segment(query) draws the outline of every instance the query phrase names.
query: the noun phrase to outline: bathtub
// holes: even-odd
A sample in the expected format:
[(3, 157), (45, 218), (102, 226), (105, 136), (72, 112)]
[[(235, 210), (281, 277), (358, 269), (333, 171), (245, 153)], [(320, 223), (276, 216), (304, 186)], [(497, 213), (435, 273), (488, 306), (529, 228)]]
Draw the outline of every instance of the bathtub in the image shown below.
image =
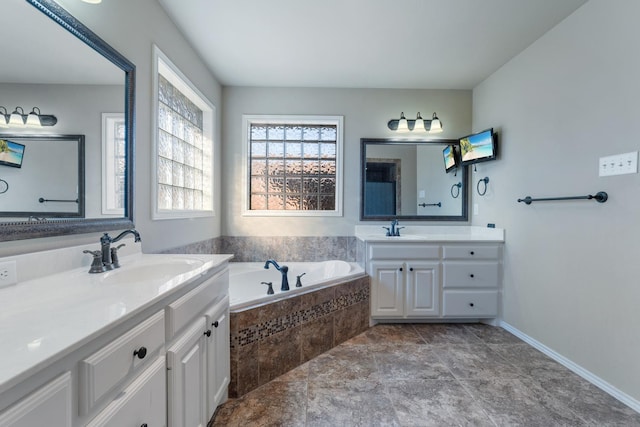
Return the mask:
[[(282, 274), (271, 265), (268, 269), (264, 269), (264, 262), (247, 262), (229, 263), (229, 285), (230, 307), (232, 311), (267, 302), (273, 300), (277, 300), (323, 288), (337, 285), (364, 275), (364, 269), (357, 264), (336, 260), (317, 262), (278, 262), (280, 266), (285, 265), (289, 267), (288, 276), (290, 291), (281, 291)], [(274, 292), (273, 296), (267, 294), (268, 287), (260, 282), (271, 282)], [(301, 279), (302, 287), (295, 287), (296, 279), (298, 275), (302, 275)]]

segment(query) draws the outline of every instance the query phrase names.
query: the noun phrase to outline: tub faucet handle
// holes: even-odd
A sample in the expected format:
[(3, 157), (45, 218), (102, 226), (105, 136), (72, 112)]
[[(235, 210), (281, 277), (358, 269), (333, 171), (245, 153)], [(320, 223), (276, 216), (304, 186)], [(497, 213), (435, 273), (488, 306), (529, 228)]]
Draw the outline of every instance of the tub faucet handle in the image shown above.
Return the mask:
[(272, 282), (262, 282), (260, 283), (268, 286), (267, 295), (270, 295), (274, 294), (274, 291), (272, 287)]
[(296, 282), (295, 286), (298, 287), (302, 287), (301, 278), (301, 277), (305, 275), (307, 273), (303, 273), (300, 275), (296, 276)]

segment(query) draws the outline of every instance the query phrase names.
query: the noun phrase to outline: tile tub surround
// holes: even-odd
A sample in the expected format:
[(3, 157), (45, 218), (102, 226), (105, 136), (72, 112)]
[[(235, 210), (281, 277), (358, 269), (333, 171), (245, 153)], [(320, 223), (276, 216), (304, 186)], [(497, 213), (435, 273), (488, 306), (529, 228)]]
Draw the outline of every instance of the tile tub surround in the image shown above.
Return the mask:
[(231, 338), (231, 381), (229, 387), (229, 397), (239, 397), (289, 371), (366, 330), (369, 326), (370, 304), (369, 300), (370, 286), (368, 275), (343, 283), (272, 302), (230, 312)]
[(356, 262), (356, 249), (357, 239), (353, 236), (247, 236), (222, 236), (220, 249), (221, 253), (231, 253), (235, 255), (234, 262), (253, 262), (266, 261), (267, 259), (286, 260), (290, 262), (310, 262), (332, 260), (341, 260), (349, 262)]
[(290, 426), (522, 426), (640, 426), (640, 415), (604, 392), (501, 328), (478, 324), (380, 324), (345, 342), (238, 399), (231, 399), (220, 407), (210, 425), (214, 427), (267, 425)]
[(189, 244), (164, 250), (160, 253), (187, 254), (234, 254), (233, 262), (254, 262), (265, 261), (270, 258), (278, 260), (283, 259), (292, 262), (311, 262), (331, 260), (339, 260), (362, 263), (364, 259), (364, 245), (353, 236), (222, 236)]

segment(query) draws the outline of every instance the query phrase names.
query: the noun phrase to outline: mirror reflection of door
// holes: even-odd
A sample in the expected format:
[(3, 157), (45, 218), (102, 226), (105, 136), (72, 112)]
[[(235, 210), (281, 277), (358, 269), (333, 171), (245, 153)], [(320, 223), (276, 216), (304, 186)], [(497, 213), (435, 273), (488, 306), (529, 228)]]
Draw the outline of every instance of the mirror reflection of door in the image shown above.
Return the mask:
[(366, 196), (364, 209), (366, 215), (395, 215), (400, 208), (400, 191), (401, 187), (400, 182), (400, 159), (367, 159), (366, 168), (366, 179), (365, 183), (366, 191)]

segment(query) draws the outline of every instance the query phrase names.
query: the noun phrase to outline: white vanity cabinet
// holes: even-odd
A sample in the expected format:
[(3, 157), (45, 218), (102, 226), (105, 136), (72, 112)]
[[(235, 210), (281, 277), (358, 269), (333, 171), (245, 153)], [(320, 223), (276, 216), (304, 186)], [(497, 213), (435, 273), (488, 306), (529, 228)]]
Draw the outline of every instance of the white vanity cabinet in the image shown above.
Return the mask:
[(228, 387), (230, 380), (230, 333), (229, 310), (229, 296), (220, 301), (213, 307), (205, 313), (207, 329), (206, 333), (207, 360), (206, 364), (207, 368), (207, 414), (211, 415), (222, 402), (226, 400), (228, 392)]
[(42, 386), (20, 401), (11, 406), (0, 414), (0, 427), (25, 427), (48, 426), (71, 427), (72, 423), (71, 407), (72, 393), (71, 376), (70, 372), (66, 372), (50, 382)]
[(166, 386), (166, 369), (165, 356), (155, 358), (157, 359), (113, 400), (100, 414), (87, 424), (87, 427), (120, 427), (129, 425), (134, 426), (155, 426), (162, 427), (166, 426), (166, 405), (167, 401)]
[[(358, 238), (364, 241), (365, 257), (365, 268), (371, 279), (371, 317), (375, 320), (385, 321), (396, 320), (491, 319), (499, 317), (502, 275), (502, 253), (503, 247), (502, 230), (497, 231), (473, 230), (465, 234), (456, 229), (446, 228), (448, 234), (433, 236), (427, 231), (422, 239), (414, 236), (397, 239), (372, 235)], [(472, 233), (481, 233), (488, 236), (485, 240)]]
[(168, 392), (168, 427), (203, 427), (207, 425), (206, 402), (206, 377), (207, 373), (206, 366), (206, 320), (203, 315), (187, 329), (173, 346), (168, 349), (167, 354)]
[(228, 315), (229, 300), (227, 295), (215, 299), (215, 290), (228, 283), (228, 270), (225, 269), (167, 307), (167, 320), (168, 340), (174, 341), (167, 351), (168, 426), (173, 427), (187, 427), (206, 426), (215, 409), (226, 397), (229, 378), (229, 359), (230, 351)]
[(499, 295), (501, 279), (502, 249), (500, 245), (461, 244), (459, 245), (444, 245), (443, 250), (443, 316), (461, 318), (497, 317), (499, 313)]
[(367, 269), (372, 278), (371, 309), (371, 317), (390, 318), (403, 318), (430, 317), (439, 315), (439, 272), (440, 268), (439, 261), (440, 248), (438, 246), (413, 244), (377, 243), (368, 245), (368, 262)]
[[(0, 427), (26, 427), (49, 426), (64, 427), (145, 426), (152, 427), (181, 426), (205, 426), (217, 407), (227, 398), (230, 346), (229, 336), (228, 255), (184, 255), (198, 270), (157, 281), (143, 281), (118, 284), (103, 282), (108, 276), (88, 275), (85, 269), (73, 273), (74, 280), (53, 282), (58, 289), (59, 298), (55, 302), (74, 309), (41, 314), (40, 321), (28, 323), (21, 319), (8, 319), (11, 330), (26, 325), (22, 334), (6, 335), (11, 339), (25, 341), (20, 347), (36, 352), (56, 343), (58, 350), (31, 367), (27, 365), (10, 380), (0, 384)], [(13, 293), (20, 292), (35, 306), (51, 304), (52, 298), (46, 292), (53, 284), (44, 281), (11, 288), (14, 304), (19, 302)], [(142, 254), (141, 264), (161, 265), (164, 261), (180, 265), (179, 255), (149, 255), (152, 259)], [(22, 338), (38, 327), (44, 331), (42, 341)], [(6, 365), (0, 368), (0, 374), (6, 375)], [(42, 304), (33, 302), (42, 295)], [(9, 359), (14, 365), (21, 359)], [(58, 325), (69, 325), (66, 331)]]

